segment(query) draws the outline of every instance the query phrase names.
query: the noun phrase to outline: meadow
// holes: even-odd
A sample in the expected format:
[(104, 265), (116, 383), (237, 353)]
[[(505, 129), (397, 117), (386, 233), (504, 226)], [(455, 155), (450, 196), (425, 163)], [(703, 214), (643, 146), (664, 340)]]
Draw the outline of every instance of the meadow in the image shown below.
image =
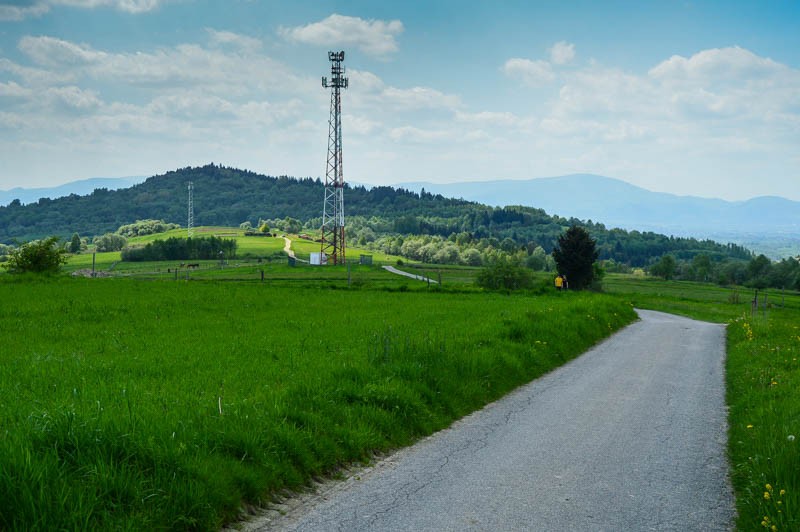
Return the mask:
[(728, 451), (737, 506), (737, 530), (800, 530), (800, 432), (800, 295), (793, 292), (772, 291), (759, 293), (758, 305), (754, 306), (755, 293), (753, 289), (725, 288), (701, 283), (666, 281), (631, 276), (611, 275), (604, 284), (604, 289), (638, 308), (659, 310), (705, 320), (727, 324), (726, 392), (729, 409)]
[[(317, 476), (335, 474), (336, 468), (415, 441), (574, 357), (605, 336), (635, 319), (631, 306), (621, 299), (595, 294), (512, 295), (431, 290), (366, 290), (343, 286), (287, 286), (257, 282), (143, 282), (133, 279), (33, 278), (1, 276), (0, 297), (11, 303), (0, 307), (2, 358), (0, 375), (0, 530), (114, 529), (214, 529), (240, 518), (248, 505), (262, 505), (287, 489), (298, 489)], [(568, 321), (571, 327), (553, 327)]]
[[(331, 474), (341, 465), (415, 440), (579, 353), (609, 331), (629, 321), (631, 307), (652, 309), (727, 324), (727, 400), (729, 407), (729, 449), (740, 529), (800, 530), (800, 463), (796, 439), (800, 434), (800, 296), (794, 292), (761, 291), (757, 308), (752, 307), (753, 290), (682, 281), (666, 281), (642, 275), (607, 275), (602, 286), (609, 297), (591, 294), (541, 294), (551, 275), (536, 273), (539, 296), (487, 294), (473, 286), (478, 268), (404, 263), (399, 268), (444, 282), (442, 287), (398, 277), (381, 269), (380, 262), (397, 264), (397, 257), (375, 257), (375, 266), (289, 266), (281, 238), (246, 237), (235, 232), (241, 256), (224, 262), (202, 261), (198, 270), (175, 272), (173, 263), (119, 263), (119, 253), (97, 254), (97, 269), (109, 271), (119, 279), (30, 281), (0, 276), (0, 294), (16, 304), (3, 310), (0, 340), (8, 348), (0, 381), (8, 392), (0, 410), (5, 433), (1, 460), (5, 499), (0, 529), (105, 527), (137, 529), (143, 527), (212, 529), (234, 518), (242, 505), (263, 503), (285, 488), (301, 487), (311, 476)], [(564, 319), (581, 322), (580, 330), (564, 346), (547, 324)], [(593, 309), (586, 315), (602, 316), (609, 329), (584, 328), (582, 306)], [(294, 238), (292, 246), (300, 259), (318, 248), (319, 244)], [(71, 256), (67, 270), (91, 268), (91, 254)], [(14, 483), (22, 483), (30, 493), (10, 493)], [(227, 228), (203, 228), (204, 232), (222, 236)], [(20, 409), (18, 397), (37, 408)], [(349, 248), (351, 260), (363, 251)], [(171, 513), (173, 500), (185, 502)], [(228, 464), (242, 450), (238, 465)], [(83, 488), (88, 477), (96, 485)]]

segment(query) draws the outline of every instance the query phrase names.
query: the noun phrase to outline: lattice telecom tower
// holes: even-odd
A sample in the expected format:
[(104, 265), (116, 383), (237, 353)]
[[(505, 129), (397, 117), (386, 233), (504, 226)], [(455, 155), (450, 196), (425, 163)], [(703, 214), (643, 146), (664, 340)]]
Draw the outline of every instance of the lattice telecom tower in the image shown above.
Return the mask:
[(345, 55), (344, 51), (336, 52), (330, 51), (328, 55), (331, 66), (331, 79), (322, 78), (322, 87), (331, 89), (331, 95), (328, 148), (322, 226), (321, 251), (327, 258), (327, 263), (340, 264), (345, 264), (345, 228), (343, 198), (344, 184), (342, 162), (341, 94), (341, 89), (348, 88), (348, 78), (344, 77), (345, 69), (342, 64)]
[(193, 188), (194, 190), (193, 182), (188, 182), (188, 213), (187, 228), (188, 238), (193, 236), (194, 223), (193, 208)]

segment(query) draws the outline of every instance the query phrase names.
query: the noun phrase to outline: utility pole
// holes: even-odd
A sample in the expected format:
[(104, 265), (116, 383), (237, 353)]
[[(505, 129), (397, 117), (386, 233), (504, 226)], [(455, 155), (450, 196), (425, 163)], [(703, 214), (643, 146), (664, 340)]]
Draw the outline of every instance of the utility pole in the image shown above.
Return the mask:
[(188, 184), (188, 211), (187, 230), (188, 236), (190, 239), (193, 235), (194, 229), (193, 202), (193, 191), (194, 189), (193, 182), (189, 181)]

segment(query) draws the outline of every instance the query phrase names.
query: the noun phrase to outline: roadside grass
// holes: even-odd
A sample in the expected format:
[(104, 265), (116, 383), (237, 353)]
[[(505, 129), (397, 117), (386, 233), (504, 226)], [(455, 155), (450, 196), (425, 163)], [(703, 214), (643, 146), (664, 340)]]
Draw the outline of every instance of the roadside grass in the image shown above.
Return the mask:
[(726, 386), (729, 415), (728, 450), (737, 505), (737, 529), (742, 530), (800, 530), (800, 404), (800, 293), (772, 291), (758, 295), (761, 303), (767, 294), (767, 304), (753, 309), (754, 290), (723, 288), (708, 284), (671, 282), (612, 275), (605, 283), (605, 289), (637, 307), (664, 311), (727, 324)]
[(0, 530), (63, 529), (130, 530), (169, 529), (212, 530), (240, 518), (243, 506), (264, 504), (285, 489), (298, 489), (315, 476), (335, 474), (338, 467), (411, 442), (440, 428), (585, 351), (588, 347), (635, 318), (631, 306), (612, 296), (574, 293), (537, 296), (468, 293), (309, 289), (256, 283), (136, 282), (128, 279), (36, 278), (4, 276), (0, 281), (0, 299), (13, 303), (0, 306), (0, 389)]

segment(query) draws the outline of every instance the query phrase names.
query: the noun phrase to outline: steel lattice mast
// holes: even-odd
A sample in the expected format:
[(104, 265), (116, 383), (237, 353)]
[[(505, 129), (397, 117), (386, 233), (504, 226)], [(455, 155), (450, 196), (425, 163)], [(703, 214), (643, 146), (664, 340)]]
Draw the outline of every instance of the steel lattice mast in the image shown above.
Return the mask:
[(331, 64), (331, 79), (322, 78), (322, 87), (331, 89), (328, 149), (322, 224), (321, 250), (327, 257), (327, 261), (336, 264), (345, 264), (345, 228), (343, 198), (344, 183), (342, 163), (341, 91), (348, 87), (348, 78), (344, 77), (345, 69), (342, 65), (345, 55), (344, 51), (327, 53)]

